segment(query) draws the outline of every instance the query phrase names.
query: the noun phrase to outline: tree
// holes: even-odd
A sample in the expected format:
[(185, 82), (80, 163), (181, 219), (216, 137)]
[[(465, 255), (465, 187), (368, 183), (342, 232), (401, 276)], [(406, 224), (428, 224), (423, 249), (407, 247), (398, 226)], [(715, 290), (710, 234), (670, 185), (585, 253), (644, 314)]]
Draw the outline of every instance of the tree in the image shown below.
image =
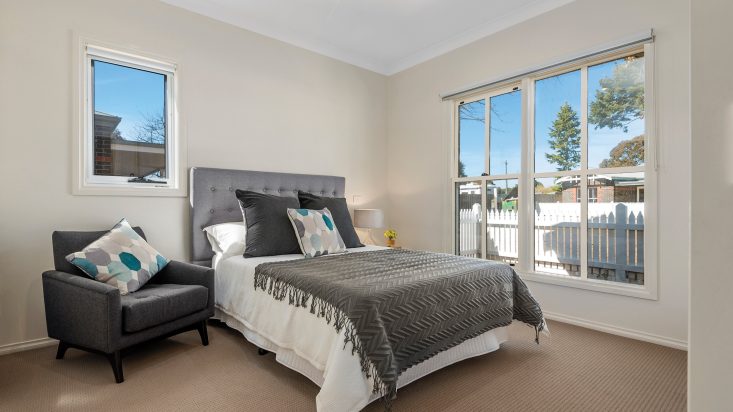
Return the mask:
[(465, 164), (461, 161), (459, 161), (458, 172), (458, 176), (461, 177), (466, 177), (465, 166)]
[[(459, 121), (474, 121), (486, 124), (485, 123), (485, 100), (479, 100), (471, 103), (461, 104), (458, 107)], [(458, 177), (466, 177), (465, 164), (461, 161), (459, 161)], [(495, 116), (499, 117), (499, 113), (495, 110), (493, 106), (490, 106), (489, 111)], [(491, 125), (491, 131), (500, 131), (500, 130)]]
[(557, 170), (560, 171), (572, 170), (578, 168), (580, 163), (580, 139), (581, 135), (580, 122), (578, 115), (566, 101), (561, 107), (556, 119), (550, 128), (549, 133), (550, 138), (549, 143), (553, 153), (546, 153), (545, 156), (549, 162), (557, 165)]
[[(481, 123), (485, 123), (485, 100), (479, 100), (471, 103), (463, 104), (459, 104), (459, 119), (461, 120), (476, 121)], [(500, 115), (493, 106), (489, 106), (489, 112), (499, 119)], [(499, 129), (492, 125), (491, 128), (492, 131), (498, 131)]]
[(596, 90), (594, 101), (590, 104), (590, 111), (588, 119), (589, 123), (594, 124), (596, 129), (603, 128), (621, 128), (624, 132), (628, 131), (629, 124), (635, 120), (644, 118), (644, 60), (631, 56), (614, 68), (612, 75), (599, 80), (600, 89)]
[[(628, 127), (631, 122), (644, 118), (644, 60), (631, 55), (615, 67), (611, 76), (599, 80), (600, 88), (596, 91), (594, 101), (590, 104), (589, 123), (594, 124), (596, 129), (606, 128), (611, 129), (618, 128), (622, 129), (624, 133), (628, 132)], [(616, 167), (641, 165), (644, 160), (644, 136), (640, 135), (628, 140), (621, 141), (609, 152), (609, 157), (600, 163), (599, 167)]]
[(136, 126), (136, 135), (132, 140), (140, 142), (159, 144), (165, 144), (166, 128), (165, 118), (161, 112), (157, 114), (149, 114), (143, 115), (143, 122), (137, 125)]
[(602, 161), (598, 166), (602, 168), (616, 167), (633, 166), (637, 166), (643, 164), (644, 160), (644, 135), (640, 135), (628, 140), (624, 140), (618, 143), (609, 153), (609, 158)]
[(485, 100), (481, 100), (466, 104), (459, 104), (459, 117), (461, 120), (478, 121), (485, 124)]

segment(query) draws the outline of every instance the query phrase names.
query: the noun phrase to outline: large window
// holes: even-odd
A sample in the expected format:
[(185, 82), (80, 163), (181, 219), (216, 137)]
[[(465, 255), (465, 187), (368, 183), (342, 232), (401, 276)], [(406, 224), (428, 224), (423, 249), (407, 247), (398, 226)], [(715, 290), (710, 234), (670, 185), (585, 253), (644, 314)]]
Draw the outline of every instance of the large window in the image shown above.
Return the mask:
[(455, 102), (456, 168), (454, 172), (455, 251), (462, 255), (501, 261), (515, 265), (520, 272), (536, 280), (652, 298), (656, 297), (656, 281), (648, 275), (654, 271), (649, 259), (654, 245), (646, 232), (654, 220), (649, 207), (655, 192), (653, 167), (648, 167), (652, 158), (649, 115), (651, 99), (650, 64), (644, 49), (640, 48), (522, 78), (508, 88), (490, 90)]
[(166, 193), (176, 195), (181, 193), (179, 154), (180, 145), (176, 131), (175, 76), (175, 65), (106, 48), (82, 44), (80, 98), (82, 102), (80, 113), (78, 172), (76, 194), (102, 194), (117, 193), (161, 195)]

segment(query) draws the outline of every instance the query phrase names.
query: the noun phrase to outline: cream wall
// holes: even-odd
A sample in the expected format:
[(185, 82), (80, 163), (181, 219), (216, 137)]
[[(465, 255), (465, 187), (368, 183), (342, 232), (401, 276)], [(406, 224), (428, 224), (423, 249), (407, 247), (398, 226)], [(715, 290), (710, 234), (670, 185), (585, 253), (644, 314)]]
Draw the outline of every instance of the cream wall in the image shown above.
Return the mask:
[(689, 368), (689, 410), (693, 412), (704, 411), (730, 411), (733, 407), (733, 332), (729, 319), (733, 318), (733, 301), (730, 295), (733, 290), (733, 273), (730, 262), (730, 256), (733, 249), (733, 220), (730, 215), (733, 202), (733, 97), (733, 82), (731, 78), (733, 55), (730, 43), (733, 33), (730, 22), (733, 11), (733, 3), (727, 0), (693, 0), (691, 17), (692, 45), (691, 87), (692, 141), (692, 217), (690, 302), (691, 306)]
[(183, 129), (188, 141), (188, 165), (344, 175), (347, 179), (347, 195), (357, 195), (361, 205), (387, 208), (389, 224), (399, 231), (401, 244), (414, 248), (447, 252), (450, 244), (449, 114), (438, 94), (603, 44), (653, 27), (657, 34), (657, 76), (660, 151), (660, 283), (658, 302), (537, 283), (529, 284), (547, 312), (682, 346), (686, 344), (689, 264), (690, 145), (689, 130), (689, 1), (615, 1), (613, 9), (603, 0), (580, 0), (388, 78), (155, 1), (0, 1), (0, 170), (4, 184), (0, 215), (0, 346), (45, 337), (40, 272), (51, 267), (50, 231), (57, 229), (97, 229), (107, 227), (123, 216), (145, 228), (152, 243), (170, 258), (185, 259), (188, 253), (188, 215), (186, 198), (96, 197), (71, 195), (72, 89), (72, 32), (172, 58), (179, 62)]
[(72, 32), (175, 59), (180, 65), (181, 120), (188, 142), (188, 167), (197, 166), (340, 175), (346, 177), (348, 195), (358, 195), (360, 204), (385, 207), (386, 183), (386, 77), (155, 1), (4, 1), (0, 1), (0, 174), (3, 186), (0, 204), (0, 346), (46, 337), (40, 273), (52, 267), (50, 236), (54, 229), (104, 229), (124, 216), (145, 229), (152, 244), (165, 255), (175, 259), (186, 259), (189, 247), (187, 198), (71, 196), (72, 95)]
[(652, 28), (656, 31), (658, 132), (660, 145), (659, 189), (660, 193), (659, 227), (660, 273), (659, 300), (653, 301), (532, 282), (530, 286), (546, 312), (570, 320), (683, 347), (687, 340), (688, 283), (689, 271), (690, 138), (689, 133), (689, 2), (681, 0), (617, 0), (579, 0), (390, 77), (388, 83), (389, 219), (400, 234), (400, 242), (407, 247), (450, 252), (451, 229), (449, 220), (451, 191), (449, 172), (451, 141), (448, 121), (450, 114), (449, 104), (440, 102), (439, 94), (531, 67), (539, 66), (571, 54), (584, 51)]

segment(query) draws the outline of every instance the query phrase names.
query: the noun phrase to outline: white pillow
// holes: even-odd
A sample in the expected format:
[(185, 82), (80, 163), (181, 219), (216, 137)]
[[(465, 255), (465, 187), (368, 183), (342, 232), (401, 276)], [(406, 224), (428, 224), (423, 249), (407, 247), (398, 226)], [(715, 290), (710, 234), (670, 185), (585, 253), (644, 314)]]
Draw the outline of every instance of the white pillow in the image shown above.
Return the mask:
[(222, 255), (227, 257), (237, 255), (242, 255), (246, 247), (246, 225), (242, 222), (230, 222), (209, 226), (203, 229), (205, 232), (214, 252), (218, 255)]

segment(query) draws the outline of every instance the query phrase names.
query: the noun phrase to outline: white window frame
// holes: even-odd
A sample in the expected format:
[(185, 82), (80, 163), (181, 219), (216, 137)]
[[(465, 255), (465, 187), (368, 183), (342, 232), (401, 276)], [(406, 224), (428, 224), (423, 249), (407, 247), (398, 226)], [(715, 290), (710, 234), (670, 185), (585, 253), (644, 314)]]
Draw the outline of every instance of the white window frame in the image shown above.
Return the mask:
[[(543, 283), (654, 300), (658, 299), (658, 232), (657, 228), (658, 212), (658, 170), (656, 114), (654, 79), (655, 67), (654, 43), (648, 43), (615, 50), (576, 61), (569, 64), (525, 76), (519, 80), (519, 88), (522, 92), (522, 165), (518, 179), (519, 190), (519, 259), (515, 268), (523, 279)], [(641, 171), (645, 173), (644, 195), (645, 199), (644, 234), (644, 285), (629, 284), (587, 278), (587, 245), (581, 245), (581, 278), (535, 271), (534, 266), (534, 194), (532, 181), (536, 178), (572, 175), (581, 177), (581, 193), (587, 193), (587, 176), (611, 171), (617, 173)], [(644, 51), (645, 71), (645, 162), (643, 166), (587, 169), (587, 67), (599, 64)], [(572, 171), (534, 172), (534, 81), (581, 69), (581, 122), (583, 126), (581, 134), (581, 169)], [(451, 115), (452, 153), (450, 174), (451, 234), (451, 253), (456, 252), (456, 183), (467, 182), (482, 182), (482, 205), (485, 212), (486, 181), (517, 177), (513, 175), (458, 177), (459, 149), (459, 124), (458, 109), (460, 102), (468, 102), (506, 92), (506, 84), (496, 88), (456, 98), (452, 101)], [(587, 235), (587, 202), (581, 202), (581, 231)], [(481, 256), (485, 258), (487, 223), (484, 217), (482, 223)], [(487, 122), (486, 139), (490, 130)], [(488, 97), (485, 106), (489, 110)]]
[[(179, 132), (178, 87), (178, 66), (173, 61), (123, 47), (78, 36), (78, 53), (75, 70), (75, 85), (77, 105), (73, 158), (73, 180), (72, 191), (74, 195), (170, 196), (182, 197), (186, 195), (185, 141)], [(93, 76), (92, 60), (100, 61), (161, 74), (166, 76), (166, 114), (166, 182), (152, 183), (129, 182), (129, 177), (117, 176), (100, 176), (94, 174)]]
[[(468, 104), (481, 100), (485, 100), (484, 127), (484, 173), (490, 173), (490, 165), (488, 164), (490, 157), (490, 130), (491, 126), (490, 122), (491, 98), (512, 92), (518, 90), (522, 91), (520, 83), (514, 83), (500, 88), (496, 88), (484, 93), (473, 95), (464, 99), (457, 99), (453, 113), (455, 117), (456, 130), (455, 133), (455, 152), (454, 156), (456, 160), (454, 166), (452, 184), (452, 193), (454, 197), (452, 201), (453, 207), (453, 246), (452, 251), (454, 254), (457, 250), (455, 240), (457, 233), (455, 229), (455, 192), (457, 183), (480, 182), (480, 191), (482, 202), (482, 211), (487, 210), (487, 196), (486, 189), (489, 181), (500, 180), (517, 180), (521, 191), (521, 173), (514, 173), (495, 175), (491, 175), (468, 177), (456, 177), (458, 173), (459, 149), (459, 124), (460, 122), (458, 109), (461, 104)], [(480, 255), (483, 260), (487, 257), (487, 223), (485, 217), (482, 215), (481, 246), (481, 251)], [(523, 215), (519, 214), (518, 219), (520, 228), (522, 225)]]

